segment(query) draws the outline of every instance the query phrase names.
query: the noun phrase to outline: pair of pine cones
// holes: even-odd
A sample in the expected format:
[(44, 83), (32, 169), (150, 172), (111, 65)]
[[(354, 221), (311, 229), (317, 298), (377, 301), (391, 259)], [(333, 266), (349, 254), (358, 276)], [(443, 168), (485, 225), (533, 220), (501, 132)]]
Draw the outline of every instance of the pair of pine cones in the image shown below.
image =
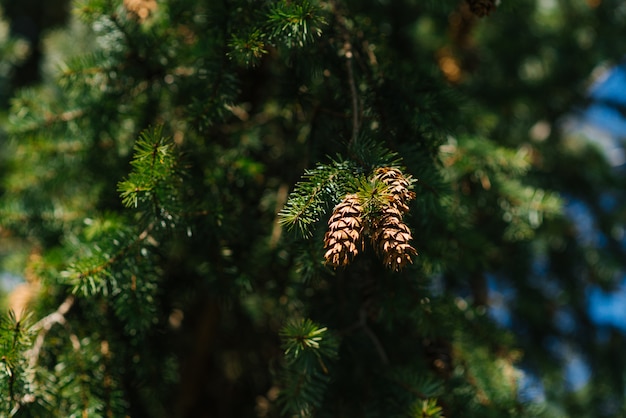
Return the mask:
[(410, 229), (403, 221), (403, 216), (409, 209), (408, 203), (415, 198), (415, 193), (409, 190), (411, 186), (411, 177), (403, 175), (401, 171), (395, 168), (381, 167), (374, 172), (372, 181), (384, 184), (387, 198), (377, 209), (366, 214), (364, 210), (363, 200), (356, 194), (348, 194), (335, 208), (329, 220), (329, 228), (324, 237), (326, 264), (336, 268), (348, 265), (359, 252), (364, 250), (364, 235), (369, 235), (370, 240), (377, 254), (382, 260), (384, 265), (392, 270), (397, 271), (412, 262), (411, 256), (417, 254), (416, 250), (408, 243), (412, 238)]

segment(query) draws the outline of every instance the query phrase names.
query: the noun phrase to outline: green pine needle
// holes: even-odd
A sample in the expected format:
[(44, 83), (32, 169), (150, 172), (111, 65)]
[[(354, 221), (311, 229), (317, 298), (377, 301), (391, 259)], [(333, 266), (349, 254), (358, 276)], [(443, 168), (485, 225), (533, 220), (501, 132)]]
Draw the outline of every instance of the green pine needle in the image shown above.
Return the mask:
[(280, 40), (289, 47), (303, 47), (311, 42), (316, 38), (320, 37), (322, 33), (322, 27), (326, 24), (326, 20), (321, 14), (321, 9), (308, 0), (292, 1), (283, 1), (273, 3), (268, 12), (267, 19), (267, 26), (273, 40)]
[(328, 207), (335, 204), (350, 191), (351, 183), (348, 179), (353, 178), (353, 166), (347, 162), (334, 162), (329, 165), (320, 165), (315, 169), (306, 172), (302, 181), (297, 183), (294, 190), (290, 195), (285, 206), (279, 213), (280, 223), (290, 229), (296, 227), (303, 237), (312, 237), (312, 226), (321, 219)]

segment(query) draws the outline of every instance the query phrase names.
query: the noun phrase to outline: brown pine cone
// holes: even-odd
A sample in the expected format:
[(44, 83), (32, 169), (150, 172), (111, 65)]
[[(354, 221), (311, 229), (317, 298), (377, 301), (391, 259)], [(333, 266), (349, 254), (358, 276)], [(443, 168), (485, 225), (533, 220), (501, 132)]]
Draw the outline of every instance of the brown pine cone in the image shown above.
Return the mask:
[(402, 221), (402, 214), (401, 209), (393, 205), (385, 205), (381, 216), (374, 226), (371, 236), (372, 243), (378, 254), (383, 260), (383, 264), (394, 271), (402, 270), (407, 264), (412, 263), (411, 255), (417, 255), (417, 251), (408, 243), (412, 238), (411, 232), (407, 225)]
[(363, 228), (362, 214), (363, 208), (356, 194), (348, 194), (335, 208), (329, 220), (329, 228), (325, 235), (324, 242), (326, 251), (324, 256), (326, 260), (326, 263), (336, 268), (340, 266), (346, 266), (363, 248), (362, 232)]
[(393, 198), (392, 204), (396, 205), (404, 214), (409, 211), (408, 203), (415, 198), (415, 193), (409, 190), (411, 185), (410, 176), (404, 176), (402, 172), (396, 168), (380, 167), (375, 172), (374, 178), (381, 181), (389, 187), (389, 190)]

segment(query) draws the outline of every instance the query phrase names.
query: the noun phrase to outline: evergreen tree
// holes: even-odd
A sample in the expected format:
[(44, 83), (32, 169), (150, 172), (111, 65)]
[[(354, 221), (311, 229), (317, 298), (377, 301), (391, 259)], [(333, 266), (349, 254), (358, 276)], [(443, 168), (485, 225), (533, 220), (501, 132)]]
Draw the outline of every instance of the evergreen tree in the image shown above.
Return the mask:
[[(614, 286), (625, 256), (615, 228), (623, 224), (621, 205), (607, 217), (598, 201), (608, 189), (618, 195), (623, 181), (595, 149), (562, 134), (558, 128), (563, 116), (584, 104), (588, 77), (599, 63), (614, 64), (625, 55), (623, 7), (617, 0), (559, 2), (470, 0), (418, 1), (289, 0), (82, 0), (72, 3), (73, 21), (45, 37), (41, 82), (13, 95), (0, 156), (0, 226), (2, 269), (25, 277), (18, 301), (13, 290), (0, 330), (0, 416), (215, 417), (496, 417), (617, 416), (625, 411), (622, 335), (615, 333), (609, 344), (598, 339), (585, 305), (586, 283)], [(563, 206), (573, 195), (588, 204), (609, 244), (600, 247), (581, 241)], [(596, 371), (585, 391), (568, 391), (562, 374), (567, 365), (564, 350), (579, 352)], [(512, 289), (510, 328), (499, 325), (490, 314), (489, 281)], [(522, 388), (524, 374), (538, 374), (545, 387), (543, 401)], [(576, 324), (568, 330), (558, 324), (560, 314)]]

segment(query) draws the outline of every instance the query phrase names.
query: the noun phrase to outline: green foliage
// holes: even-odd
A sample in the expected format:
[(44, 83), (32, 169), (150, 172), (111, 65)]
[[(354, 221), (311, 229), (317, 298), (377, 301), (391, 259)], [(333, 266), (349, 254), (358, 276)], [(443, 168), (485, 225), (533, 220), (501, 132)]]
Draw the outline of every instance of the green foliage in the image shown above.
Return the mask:
[(173, 149), (174, 145), (171, 138), (163, 138), (161, 128), (156, 128), (150, 132), (143, 132), (140, 138), (135, 144), (133, 158), (131, 162), (133, 169), (128, 178), (118, 184), (118, 190), (125, 206), (137, 208), (141, 200), (142, 207), (148, 206), (162, 217), (172, 219), (171, 212), (176, 212), (169, 206), (174, 202), (178, 201), (177, 194), (181, 188), (182, 178), (177, 168), (178, 164), (177, 157)]
[(282, 384), (281, 399), (283, 413), (287, 412), (291, 415), (303, 417), (311, 416), (315, 410), (321, 406), (324, 393), (330, 380), (330, 362), (337, 359), (339, 341), (330, 334), (327, 328), (323, 328), (307, 319), (302, 320), (294, 320), (288, 323), (281, 329), (280, 334), (285, 355), (285, 367), (282, 373)]
[(297, 183), (294, 190), (291, 194), (285, 207), (280, 211), (281, 222), (288, 227), (297, 227), (303, 236), (311, 237), (311, 226), (318, 221), (328, 208), (329, 202), (338, 203), (347, 193), (351, 192), (349, 179), (353, 177), (354, 168), (350, 162), (333, 162), (332, 165), (319, 165), (315, 169), (309, 170), (303, 176), (304, 180)]
[(248, 34), (241, 36), (233, 35), (229, 43), (229, 46), (231, 50), (228, 54), (230, 58), (237, 60), (238, 64), (246, 66), (257, 65), (260, 61), (262, 57), (268, 53), (266, 49), (262, 34), (259, 30), (255, 30)]
[(438, 405), (436, 399), (428, 399), (426, 400), (422, 400), (417, 402), (412, 411), (410, 416), (414, 417), (427, 418), (438, 418), (443, 417), (442, 412), (442, 407)]
[[(292, 1), (281, 0), (269, 3), (264, 10), (264, 17), (265, 21), (258, 26), (250, 26), (241, 32), (232, 34), (228, 43), (229, 50), (228, 57), (235, 60), (239, 65), (250, 66), (257, 66), (263, 57), (268, 54), (269, 46), (280, 46), (288, 49), (297, 48), (303, 48), (312, 43), (322, 35), (322, 29), (327, 23), (321, 7), (317, 3), (306, 0)], [(250, 20), (252, 16), (246, 16), (249, 12), (240, 9), (246, 21)]]
[(507, 225), (502, 238), (512, 241), (531, 239), (535, 230), (541, 226), (545, 217), (560, 215), (561, 201), (557, 194), (532, 185), (525, 184), (519, 179), (531, 169), (530, 150), (527, 146), (515, 150), (498, 147), (489, 141), (482, 139), (461, 139), (458, 143), (454, 141), (443, 147), (442, 157), (450, 169), (445, 173), (459, 188), (459, 195), (463, 206), (479, 204), (474, 208), (466, 207), (457, 209), (466, 216), (473, 217), (482, 216), (476, 212), (487, 212), (493, 214), (495, 219), (502, 219)]
[[(322, 356), (330, 358), (336, 357), (336, 346), (322, 337), (328, 330), (327, 328), (321, 328), (309, 320), (298, 320), (284, 326), (280, 333), (282, 339), (286, 357), (288, 364), (310, 356), (309, 354), (304, 355), (309, 352), (320, 358)], [(321, 340), (325, 343), (320, 344)]]
[(19, 318), (11, 311), (7, 316), (3, 317), (0, 323), (0, 366), (3, 370), (0, 374), (0, 392), (2, 395), (1, 409), (2, 415), (8, 416), (14, 412), (20, 400), (29, 394), (30, 390), (26, 376), (26, 372), (28, 368), (28, 360), (23, 354), (31, 344), (32, 330), (31, 331), (32, 324), (29, 317)]
[(270, 39), (283, 43), (287, 48), (302, 47), (313, 42), (318, 37), (322, 35), (322, 27), (326, 25), (326, 21), (319, 6), (309, 0), (291, 1), (281, 0), (270, 5), (267, 17), (267, 30), (270, 35)]

